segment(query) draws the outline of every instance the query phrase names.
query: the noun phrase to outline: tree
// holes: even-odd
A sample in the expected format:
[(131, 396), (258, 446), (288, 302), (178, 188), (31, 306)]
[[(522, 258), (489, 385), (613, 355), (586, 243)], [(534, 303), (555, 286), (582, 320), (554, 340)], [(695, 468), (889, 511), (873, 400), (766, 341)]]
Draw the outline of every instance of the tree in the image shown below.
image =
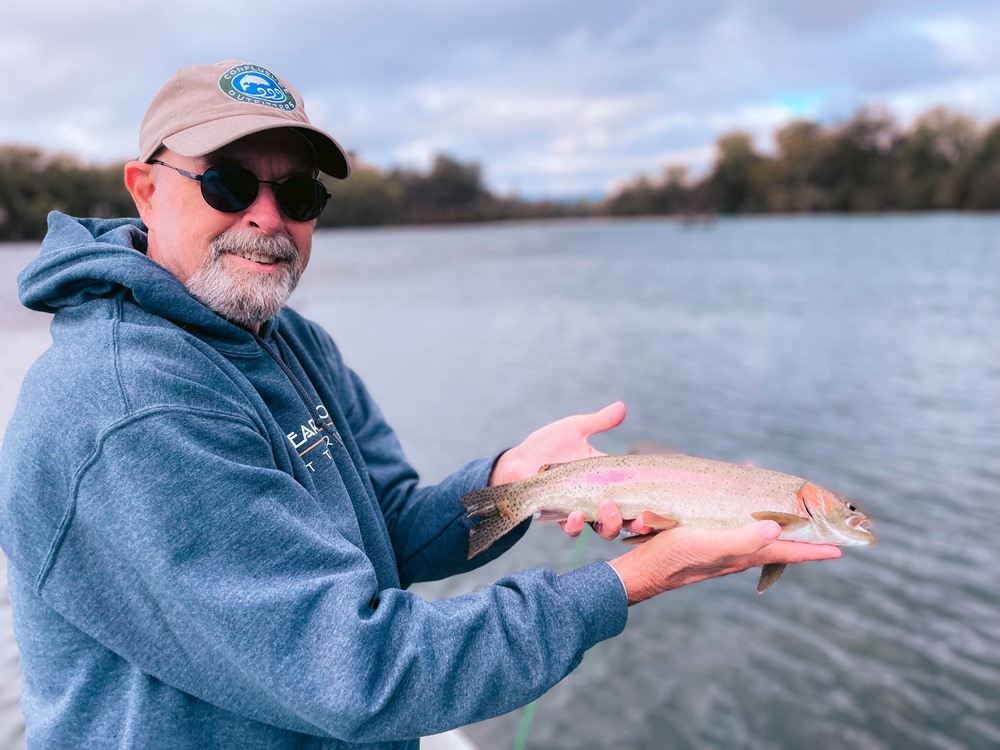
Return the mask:
[(763, 159), (755, 152), (750, 134), (740, 131), (736, 131), (722, 136), (717, 143), (718, 155), (710, 180), (711, 192), (714, 198), (714, 204), (720, 212), (730, 214), (757, 210), (762, 207), (761, 195), (756, 189), (759, 178), (759, 167)]
[(482, 203), (488, 200), (489, 196), (483, 185), (481, 168), (476, 163), (464, 164), (446, 155), (436, 155), (430, 174), (424, 175), (414, 172), (393, 172), (404, 188), (406, 207), (410, 220), (419, 222), (467, 220), (481, 218)]
[(778, 153), (770, 173), (771, 178), (767, 187), (767, 204), (770, 210), (785, 212), (814, 212), (828, 209), (830, 200), (830, 188), (835, 179), (831, 169), (829, 154), (831, 143), (830, 136), (817, 123), (797, 119), (777, 131), (775, 138)]
[(941, 107), (932, 110), (917, 120), (912, 130), (900, 140), (897, 174), (894, 187), (901, 208), (909, 210), (923, 210), (953, 207), (961, 203), (958, 166), (967, 162), (977, 145), (977, 125), (970, 117), (950, 113)]
[(972, 155), (962, 166), (958, 180), (958, 191), (963, 200), (963, 207), (978, 210), (993, 210), (1000, 209), (1000, 121), (991, 125), (980, 140)]
[(895, 152), (900, 136), (894, 120), (885, 108), (870, 106), (861, 108), (852, 119), (835, 131), (827, 158), (829, 171), (836, 176), (832, 189), (830, 208), (836, 211), (872, 211), (898, 208), (898, 201), (890, 188)]
[(318, 224), (323, 227), (372, 226), (390, 224), (399, 220), (402, 209), (404, 191), (401, 185), (374, 167), (356, 162), (347, 180), (331, 180), (326, 183), (331, 196), (326, 209), (320, 216)]
[(51, 210), (58, 210), (78, 216), (95, 217), (136, 216), (135, 208), (124, 186), (122, 178), (122, 165), (89, 167), (66, 155), (49, 155), (36, 148), (9, 146), (0, 148), (0, 240), (40, 239), (46, 230), (46, 217)]

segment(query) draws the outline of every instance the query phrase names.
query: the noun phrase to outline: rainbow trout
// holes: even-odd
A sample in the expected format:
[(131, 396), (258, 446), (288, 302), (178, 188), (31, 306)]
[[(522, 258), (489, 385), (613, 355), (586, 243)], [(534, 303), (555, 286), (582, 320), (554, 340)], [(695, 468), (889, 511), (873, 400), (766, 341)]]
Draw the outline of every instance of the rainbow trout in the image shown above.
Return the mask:
[[(643, 523), (659, 531), (682, 525), (716, 529), (734, 529), (756, 520), (774, 520), (782, 527), (781, 539), (832, 545), (858, 545), (875, 543), (869, 519), (850, 502), (802, 478), (770, 470), (683, 455), (630, 455), (598, 457), (545, 466), (534, 476), (521, 481), (480, 489), (461, 499), (472, 525), (468, 557), (475, 557), (528, 517), (536, 516), (543, 520), (565, 520), (571, 511), (582, 510), (588, 522), (598, 520), (598, 504), (607, 497), (615, 501), (624, 519), (635, 519), (641, 514)], [(765, 565), (757, 589), (761, 592), (780, 578), (784, 564)], [(645, 541), (650, 535), (631, 539)]]

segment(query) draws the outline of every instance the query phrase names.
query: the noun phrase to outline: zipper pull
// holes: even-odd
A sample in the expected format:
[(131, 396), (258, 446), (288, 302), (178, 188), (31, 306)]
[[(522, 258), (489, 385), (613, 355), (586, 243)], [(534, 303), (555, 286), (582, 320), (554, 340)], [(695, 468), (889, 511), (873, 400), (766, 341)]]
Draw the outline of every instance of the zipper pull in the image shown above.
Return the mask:
[(321, 429), (332, 434), (335, 441), (342, 447), (344, 447), (344, 442), (329, 414), (325, 408), (318, 404), (314, 409), (315, 413), (318, 418), (318, 424)]

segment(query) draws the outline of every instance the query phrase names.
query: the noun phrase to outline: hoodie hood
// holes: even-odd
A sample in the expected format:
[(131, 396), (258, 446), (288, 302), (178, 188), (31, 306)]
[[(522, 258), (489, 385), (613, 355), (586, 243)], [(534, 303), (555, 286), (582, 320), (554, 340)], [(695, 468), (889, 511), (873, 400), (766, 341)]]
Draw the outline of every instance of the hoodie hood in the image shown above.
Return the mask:
[(146, 256), (147, 230), (139, 219), (79, 219), (57, 212), (48, 215), (48, 231), (42, 245), (40, 255), (21, 272), (18, 278), (20, 301), (29, 309), (51, 313), (81, 305), (93, 300), (113, 298), (123, 294), (130, 295), (141, 308), (189, 330), (195, 329), (226, 339), (244, 342), (253, 337), (250, 333), (222, 318), (193, 297), (181, 281), (170, 272)]

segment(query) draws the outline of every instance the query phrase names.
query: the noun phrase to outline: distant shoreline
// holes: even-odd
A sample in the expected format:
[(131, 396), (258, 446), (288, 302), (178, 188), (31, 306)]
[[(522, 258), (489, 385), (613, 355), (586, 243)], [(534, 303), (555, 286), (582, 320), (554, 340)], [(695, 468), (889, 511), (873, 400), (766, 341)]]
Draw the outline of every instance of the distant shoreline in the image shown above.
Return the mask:
[[(317, 227), (316, 231), (325, 233), (390, 231), (397, 230), (413, 231), (460, 230), (478, 227), (527, 226), (551, 223), (577, 223), (614, 224), (634, 222), (672, 222), (697, 226), (709, 226), (716, 222), (749, 220), (749, 221), (801, 219), (912, 218), (928, 218), (952, 215), (967, 217), (1000, 217), (1000, 209), (979, 210), (971, 209), (924, 209), (911, 211), (897, 210), (834, 212), (781, 212), (701, 215), (693, 216), (678, 214), (564, 216), (505, 219), (494, 219), (433, 223), (409, 223), (374, 225), (347, 225), (331, 227)], [(19, 245), (28, 248), (37, 248), (43, 241), (39, 239), (0, 240), (0, 251), (17, 249)]]

